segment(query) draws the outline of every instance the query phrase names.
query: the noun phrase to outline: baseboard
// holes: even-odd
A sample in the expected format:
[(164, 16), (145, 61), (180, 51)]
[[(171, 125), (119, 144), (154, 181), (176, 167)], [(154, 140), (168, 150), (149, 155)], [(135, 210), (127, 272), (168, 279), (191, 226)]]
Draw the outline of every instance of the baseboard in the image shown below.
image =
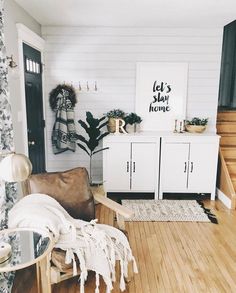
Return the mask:
[(219, 200), (228, 208), (231, 209), (231, 201), (220, 189), (216, 188), (216, 192)]

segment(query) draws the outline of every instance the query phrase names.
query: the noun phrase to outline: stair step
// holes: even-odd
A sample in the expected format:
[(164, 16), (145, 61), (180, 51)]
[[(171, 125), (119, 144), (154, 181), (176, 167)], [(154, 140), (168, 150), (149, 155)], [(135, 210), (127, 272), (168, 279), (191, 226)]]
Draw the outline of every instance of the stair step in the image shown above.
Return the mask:
[[(229, 171), (232, 184), (233, 184), (234, 190), (236, 190), (236, 172), (235, 171), (236, 169), (233, 169), (233, 173), (232, 171), (231, 173), (229, 167), (228, 170)], [(234, 166), (236, 167), (236, 163)], [(232, 164), (231, 167), (233, 166)]]
[(226, 164), (230, 175), (233, 176), (235, 174), (236, 176), (236, 159), (226, 159)]
[(222, 136), (220, 139), (220, 145), (223, 146), (229, 146), (233, 147), (235, 146), (236, 148), (236, 135), (234, 136), (230, 135), (232, 136)]
[(231, 165), (232, 163), (232, 165), (236, 164), (236, 159), (227, 159), (225, 160), (227, 165)]
[(222, 132), (221, 137), (236, 137), (236, 133), (223, 133)]
[(225, 145), (221, 146), (221, 149), (228, 151), (229, 150), (236, 150), (236, 144), (223, 144)]
[(230, 175), (232, 182), (235, 182), (236, 184), (236, 173), (232, 174), (230, 174)]
[(231, 146), (229, 147), (221, 147), (222, 152), (225, 159), (236, 159), (236, 147), (231, 147)]
[(217, 121), (217, 124), (220, 125), (228, 125), (233, 124), (231, 125), (236, 125), (236, 121)]
[(236, 189), (236, 181), (232, 181), (232, 182), (234, 189), (235, 191)]
[(228, 170), (230, 175), (231, 176), (235, 174), (236, 176), (236, 164), (234, 165), (227, 165)]
[(217, 123), (217, 132), (218, 134), (225, 133), (232, 133), (230, 134), (234, 133), (236, 136), (236, 122), (221, 122)]
[(235, 121), (236, 123), (236, 111), (228, 111), (226, 112), (218, 112), (217, 117), (217, 121)]

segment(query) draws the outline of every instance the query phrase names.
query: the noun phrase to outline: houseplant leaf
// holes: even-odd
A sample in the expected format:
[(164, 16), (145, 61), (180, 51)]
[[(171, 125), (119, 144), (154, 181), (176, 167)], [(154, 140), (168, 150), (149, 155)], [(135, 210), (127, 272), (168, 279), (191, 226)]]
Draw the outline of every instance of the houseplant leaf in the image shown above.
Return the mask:
[(94, 118), (91, 112), (87, 111), (89, 112), (86, 112), (86, 120), (89, 126), (94, 128), (98, 126), (99, 124), (99, 119)]
[(103, 148), (96, 151), (91, 154), (93, 155), (104, 150), (109, 149), (109, 147), (105, 147), (107, 148)]
[(94, 139), (90, 139), (88, 145), (88, 146), (91, 151), (92, 152), (93, 152), (95, 148), (99, 145), (99, 141), (95, 138)]
[(99, 125), (98, 129), (100, 129), (107, 125), (108, 123), (108, 121), (105, 122), (100, 125)]
[[(108, 117), (104, 116), (100, 118), (99, 121), (100, 122), (101, 122)], [(107, 122), (108, 122), (108, 121), (107, 120)]]
[(86, 139), (86, 138), (81, 135), (77, 134), (76, 133), (76, 138), (83, 142), (88, 146), (88, 142), (89, 143)]
[(77, 145), (83, 150), (91, 157), (92, 154), (89, 154), (89, 153), (85, 146), (80, 143), (77, 142)]
[(84, 129), (88, 134), (89, 128), (85, 122), (81, 120), (78, 120), (78, 122)]
[(106, 132), (102, 134), (97, 138), (98, 140), (99, 141), (109, 134), (109, 132)]
[[(105, 126), (108, 122), (108, 121), (101, 123), (103, 121), (107, 118), (104, 116), (99, 119), (94, 118), (94, 117), (91, 112), (87, 111), (86, 114), (86, 122), (82, 121), (83, 120), (78, 120), (78, 122), (81, 126), (86, 132), (88, 136), (88, 138), (78, 134), (77, 133), (76, 139), (80, 141), (83, 143), (77, 142), (77, 145), (87, 153), (90, 157), (90, 182), (92, 182), (91, 176), (92, 160), (92, 156), (98, 152), (100, 152), (108, 148), (103, 148), (96, 151), (96, 149), (99, 145), (100, 140), (103, 138), (110, 133), (109, 132), (101, 133), (101, 128)], [(85, 145), (81, 144), (84, 143)]]

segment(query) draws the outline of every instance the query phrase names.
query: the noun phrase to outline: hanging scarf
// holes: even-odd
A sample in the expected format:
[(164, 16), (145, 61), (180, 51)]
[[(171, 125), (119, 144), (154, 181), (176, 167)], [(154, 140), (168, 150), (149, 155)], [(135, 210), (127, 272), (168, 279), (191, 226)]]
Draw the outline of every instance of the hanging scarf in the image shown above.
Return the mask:
[(58, 85), (50, 94), (50, 104), (51, 108), (56, 114), (56, 119), (54, 124), (51, 138), (52, 140), (53, 153), (58, 154), (63, 152), (67, 150), (75, 151), (76, 147), (76, 133), (74, 119), (74, 108), (76, 101), (76, 97), (75, 92), (73, 88), (67, 85)]

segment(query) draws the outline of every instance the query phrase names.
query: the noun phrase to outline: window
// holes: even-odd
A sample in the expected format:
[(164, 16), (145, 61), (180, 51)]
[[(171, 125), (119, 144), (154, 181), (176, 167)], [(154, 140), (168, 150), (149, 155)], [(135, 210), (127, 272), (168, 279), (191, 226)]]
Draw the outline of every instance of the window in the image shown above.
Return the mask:
[(29, 73), (40, 74), (41, 72), (41, 68), (40, 63), (37, 62), (33, 60), (26, 57), (25, 59), (25, 63), (26, 71)]

